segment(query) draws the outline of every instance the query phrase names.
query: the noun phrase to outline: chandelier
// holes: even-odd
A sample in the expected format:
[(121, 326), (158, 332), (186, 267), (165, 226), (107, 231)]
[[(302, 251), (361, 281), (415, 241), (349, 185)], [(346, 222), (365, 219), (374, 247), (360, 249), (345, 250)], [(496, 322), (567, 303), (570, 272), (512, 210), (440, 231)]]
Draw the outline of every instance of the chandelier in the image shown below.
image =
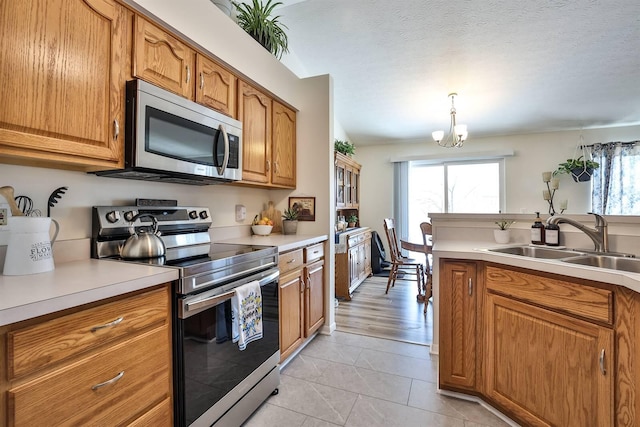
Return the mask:
[(466, 125), (460, 124), (456, 124), (456, 110), (454, 104), (454, 99), (457, 93), (451, 93), (448, 95), (451, 99), (450, 120), (450, 126), (449, 133), (445, 139), (444, 131), (440, 130), (432, 132), (432, 136), (436, 143), (441, 146), (447, 148), (462, 147), (464, 142), (467, 138), (468, 134)]

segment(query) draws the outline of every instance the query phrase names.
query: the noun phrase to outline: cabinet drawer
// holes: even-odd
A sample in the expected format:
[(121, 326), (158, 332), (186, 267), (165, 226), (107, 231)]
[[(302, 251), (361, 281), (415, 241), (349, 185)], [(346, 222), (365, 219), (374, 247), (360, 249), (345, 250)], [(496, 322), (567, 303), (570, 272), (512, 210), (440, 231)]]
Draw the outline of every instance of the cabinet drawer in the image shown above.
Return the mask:
[(93, 355), (8, 391), (9, 425), (20, 426), (51, 425), (119, 425), (135, 416), (144, 414), (170, 395), (171, 376), (170, 336), (168, 326), (160, 327), (114, 346), (103, 352)]
[(165, 426), (169, 427), (173, 425), (173, 410), (171, 398), (167, 398), (156, 406), (128, 425), (130, 427), (144, 427), (148, 426), (159, 427)]
[(324, 257), (324, 246), (322, 243), (314, 245), (304, 248), (304, 257), (305, 263), (309, 263), (315, 261)]
[(486, 269), (486, 287), (488, 291), (512, 297), (570, 314), (613, 325), (613, 294), (611, 290), (597, 288), (584, 284), (534, 275), (523, 272), (489, 266)]
[(362, 243), (365, 239), (365, 235), (363, 234), (358, 234), (360, 235), (353, 236), (349, 238), (348, 243), (350, 247), (352, 247), (360, 243)]
[(44, 322), (8, 333), (8, 370), (10, 379), (27, 374), (38, 369), (49, 367), (59, 362), (95, 349), (99, 346), (119, 340), (166, 323), (170, 312), (168, 287), (162, 288)]
[(279, 264), (280, 274), (286, 273), (302, 266), (304, 262), (302, 249), (298, 249), (292, 251), (281, 254), (279, 254)]

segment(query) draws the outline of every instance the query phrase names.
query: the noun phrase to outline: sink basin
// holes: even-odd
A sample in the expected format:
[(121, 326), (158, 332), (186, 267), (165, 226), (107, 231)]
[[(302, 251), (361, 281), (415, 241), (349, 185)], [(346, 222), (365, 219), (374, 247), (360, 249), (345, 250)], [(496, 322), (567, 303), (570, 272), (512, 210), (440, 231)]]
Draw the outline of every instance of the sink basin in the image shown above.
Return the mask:
[(560, 259), (585, 255), (584, 253), (574, 251), (567, 249), (555, 249), (531, 246), (514, 246), (512, 247), (508, 247), (492, 249), (489, 249), (490, 252), (494, 252), (501, 253), (524, 256), (528, 257), (546, 259)]
[(640, 259), (634, 258), (599, 255), (585, 255), (561, 260), (568, 263), (604, 268), (635, 273), (640, 273)]

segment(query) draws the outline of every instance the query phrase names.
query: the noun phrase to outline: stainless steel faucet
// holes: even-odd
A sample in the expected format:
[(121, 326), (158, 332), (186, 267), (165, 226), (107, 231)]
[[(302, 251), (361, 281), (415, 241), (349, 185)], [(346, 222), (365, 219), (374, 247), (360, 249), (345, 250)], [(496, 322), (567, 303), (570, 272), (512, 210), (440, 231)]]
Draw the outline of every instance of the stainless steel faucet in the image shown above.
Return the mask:
[(595, 213), (590, 212), (588, 213), (595, 216), (595, 228), (592, 229), (575, 220), (561, 216), (552, 216), (548, 218), (546, 222), (549, 224), (556, 224), (567, 223), (582, 231), (590, 237), (594, 243), (595, 251), (600, 252), (608, 252), (608, 224), (604, 217)]

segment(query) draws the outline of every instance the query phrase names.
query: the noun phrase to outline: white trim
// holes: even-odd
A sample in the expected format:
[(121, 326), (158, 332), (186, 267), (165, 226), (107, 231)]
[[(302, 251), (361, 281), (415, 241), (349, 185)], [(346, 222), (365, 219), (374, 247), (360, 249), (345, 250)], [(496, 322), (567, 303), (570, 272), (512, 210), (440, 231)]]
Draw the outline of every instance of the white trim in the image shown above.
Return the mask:
[(419, 155), (413, 156), (393, 157), (389, 159), (390, 163), (404, 162), (409, 161), (423, 161), (437, 163), (441, 163), (447, 160), (463, 161), (474, 160), (494, 159), (498, 158), (511, 157), (515, 155), (514, 150), (495, 150), (493, 151), (485, 151), (471, 152), (453, 153), (444, 155), (440, 154), (436, 155)]
[(497, 410), (487, 403), (482, 399), (478, 397), (465, 394), (461, 393), (454, 392), (438, 388), (437, 391), (440, 394), (447, 396), (477, 403), (481, 406), (506, 423), (513, 427), (520, 427), (520, 425), (515, 422), (502, 413)]

